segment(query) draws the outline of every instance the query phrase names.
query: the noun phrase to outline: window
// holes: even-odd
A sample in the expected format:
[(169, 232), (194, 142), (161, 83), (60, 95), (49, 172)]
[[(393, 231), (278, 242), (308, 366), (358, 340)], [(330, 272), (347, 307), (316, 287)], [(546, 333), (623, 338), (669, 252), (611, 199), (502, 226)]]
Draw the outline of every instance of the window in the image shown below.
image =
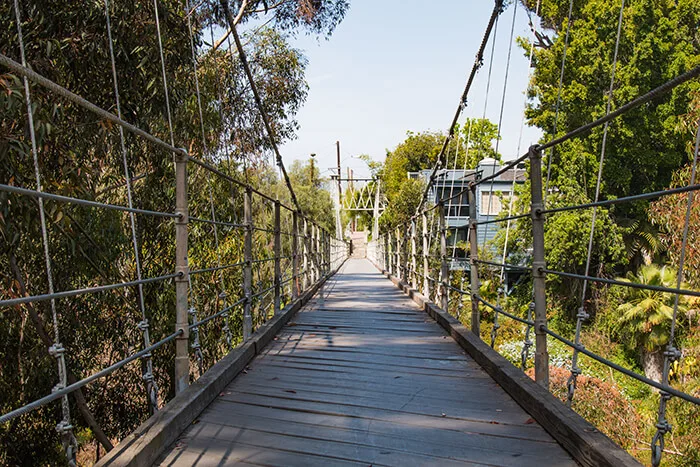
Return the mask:
[(446, 186), (437, 188), (437, 200), (445, 200), (446, 214), (447, 217), (469, 217), (468, 194), (463, 186), (455, 184), (454, 186)]
[[(511, 195), (509, 191), (502, 192), (500, 191), (488, 192), (486, 191), (481, 193), (481, 198), (479, 214), (483, 216), (495, 216), (501, 213), (502, 210), (509, 210), (511, 199)], [(516, 195), (513, 200), (515, 202), (518, 200)]]
[[(482, 192), (481, 195), (480, 211), (480, 215), (485, 216), (493, 216), (497, 215), (501, 212), (502, 208), (501, 196), (500, 192)], [(508, 193), (505, 193), (504, 200), (507, 204), (506, 200)]]

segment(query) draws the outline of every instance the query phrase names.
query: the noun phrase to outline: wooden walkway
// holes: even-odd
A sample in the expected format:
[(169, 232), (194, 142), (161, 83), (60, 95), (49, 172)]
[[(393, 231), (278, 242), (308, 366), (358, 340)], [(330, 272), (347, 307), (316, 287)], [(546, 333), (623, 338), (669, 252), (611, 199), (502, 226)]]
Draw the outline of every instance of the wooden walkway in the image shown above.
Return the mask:
[(569, 455), (448, 336), (442, 329), (366, 260), (352, 259), (292, 321), (243, 374), (239, 375), (167, 452), (158, 465), (175, 466), (263, 465), (268, 466), (443, 466), (462, 465), (557, 466), (576, 465)]

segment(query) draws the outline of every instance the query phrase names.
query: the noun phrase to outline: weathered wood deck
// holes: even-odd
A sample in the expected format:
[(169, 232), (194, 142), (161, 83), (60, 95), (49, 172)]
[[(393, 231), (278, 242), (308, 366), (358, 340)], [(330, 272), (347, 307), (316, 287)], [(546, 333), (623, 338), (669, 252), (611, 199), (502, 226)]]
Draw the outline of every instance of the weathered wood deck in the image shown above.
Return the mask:
[(365, 260), (349, 260), (343, 268), (256, 359), (233, 381), (163, 457), (160, 465), (196, 466), (232, 465), (299, 466), (382, 466), (471, 465), (560, 466), (576, 465), (569, 455), (462, 350), (443, 330)]

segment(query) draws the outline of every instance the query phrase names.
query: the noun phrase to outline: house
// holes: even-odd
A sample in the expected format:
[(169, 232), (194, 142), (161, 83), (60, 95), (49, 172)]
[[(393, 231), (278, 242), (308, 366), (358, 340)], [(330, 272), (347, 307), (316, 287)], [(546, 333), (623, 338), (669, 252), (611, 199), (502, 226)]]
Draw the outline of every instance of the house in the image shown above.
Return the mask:
[[(445, 169), (439, 170), (436, 175), (436, 179), (428, 194), (428, 200), (433, 203), (437, 203), (441, 199), (447, 199), (457, 195), (454, 199), (446, 200), (446, 224), (452, 232), (448, 241), (448, 246), (453, 246), (457, 242), (466, 242), (469, 222), (469, 207), (467, 190), (470, 182), (492, 175), (501, 169), (500, 163), (494, 159), (486, 158), (481, 161), (475, 170)], [(479, 222), (493, 219), (508, 211), (510, 198), (515, 184), (523, 184), (526, 178), (526, 172), (523, 164), (508, 170), (493, 179), (478, 185), (476, 190), (477, 218)], [(477, 237), (480, 246), (493, 239), (505, 223), (491, 223), (477, 225)], [(452, 256), (456, 258), (452, 265), (452, 269), (462, 269), (467, 250), (458, 250)], [(427, 183), (432, 170), (423, 170), (419, 172), (408, 172), (409, 178), (422, 179)]]

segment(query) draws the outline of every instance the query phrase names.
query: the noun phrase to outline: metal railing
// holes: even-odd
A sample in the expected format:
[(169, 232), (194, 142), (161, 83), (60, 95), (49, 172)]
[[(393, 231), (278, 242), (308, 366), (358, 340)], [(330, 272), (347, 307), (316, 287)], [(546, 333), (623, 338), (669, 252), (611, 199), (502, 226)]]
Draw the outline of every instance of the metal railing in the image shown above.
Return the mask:
[[(4, 292), (0, 304), (2, 308), (29, 306), (42, 302), (50, 302), (54, 328), (54, 338), (45, 337), (48, 351), (57, 361), (58, 381), (51, 393), (0, 415), (0, 423), (6, 423), (60, 399), (62, 412), (57, 428), (70, 464), (75, 465), (77, 446), (68, 397), (73, 394), (82, 404), (81, 411), (95, 433), (102, 433), (97, 420), (89, 413), (80, 389), (140, 360), (146, 400), (152, 414), (160, 409), (172, 394), (159, 389), (157, 382), (174, 375), (170, 385), (174, 394), (181, 393), (212, 364), (235, 347), (249, 340), (253, 332), (339, 268), (349, 253), (349, 243), (338, 239), (299, 210), (237, 178), (223, 164), (226, 154), (208, 154), (210, 161), (195, 157), (174, 144), (159, 25), (158, 32), (171, 143), (126, 121), (121, 115), (117, 74), (111, 36), (109, 5), (105, 0), (106, 30), (108, 34), (114, 91), (116, 96), (116, 114), (71, 91), (30, 68), (25, 57), (22, 10), (15, 0), (13, 10), (19, 40), (20, 62), (0, 53), (0, 67), (22, 79), (27, 120), (17, 125), (27, 123), (35, 174), (36, 188), (14, 186), (13, 182), (0, 184), (0, 193), (9, 204), (30, 198), (38, 203), (42, 233), (41, 241), (48, 285), (47, 293), (9, 297)], [(114, 125), (121, 143), (116, 152), (122, 154), (126, 195), (118, 198), (128, 203), (99, 202), (86, 196), (66, 196), (44, 191), (41, 177), (42, 149), (36, 143), (33, 110), (34, 97), (30, 83), (48, 94)], [(132, 258), (136, 279), (66, 290), (54, 290), (54, 277), (65, 274), (53, 253), (45, 206), (48, 202), (65, 206), (126, 215), (133, 247)], [(82, 379), (72, 378), (70, 354), (80, 350), (64, 344), (58, 329), (63, 327), (63, 310), (89, 296), (98, 310), (104, 293), (122, 290), (127, 300), (136, 300), (141, 313), (136, 326), (142, 337), (141, 343), (131, 341), (117, 362), (106, 365)], [(133, 207), (138, 194), (130, 174), (125, 133), (154, 151), (154, 158), (163, 154), (174, 157), (174, 171), (156, 180), (172, 209), (144, 209)], [(142, 277), (142, 263), (148, 255), (139, 226), (145, 223), (155, 231), (171, 231), (174, 244), (166, 264), (175, 265), (170, 272), (153, 277)], [(154, 368), (153, 354), (174, 344), (174, 370)], [(159, 287), (165, 300), (145, 302), (144, 286)], [(160, 322), (154, 330), (152, 318), (156, 315), (174, 330), (170, 333)], [(112, 448), (107, 436), (100, 439), (107, 449)], [(129, 321), (133, 318), (116, 317), (114, 324)], [(201, 98), (197, 87), (197, 97), (201, 114)], [(288, 184), (292, 200), (296, 202), (292, 187)], [(202, 141), (207, 140), (202, 122)]]
[[(468, 243), (469, 271), (450, 271), (449, 265), (452, 258), (448, 233), (453, 229), (446, 226), (445, 216), (447, 199), (443, 199), (414, 216), (409, 223), (383, 233), (368, 245), (368, 257), (379, 266), (420, 292), (444, 310), (449, 312), (451, 301), (457, 300), (456, 312), (461, 318), (464, 298), (469, 296), (471, 307), (471, 332), (481, 337), (481, 311), (483, 306), (494, 314), (490, 345), (494, 347), (499, 327), (498, 317), (501, 316), (526, 325), (520, 362), (524, 371), (533, 344), (530, 339), (531, 331), (535, 333), (534, 373), (536, 382), (549, 389), (549, 369), (548, 336), (571, 348), (574, 353), (568, 387), (568, 404), (573, 399), (576, 388), (576, 379), (581, 373), (576, 359), (582, 354), (612, 369), (658, 390), (661, 396), (657, 432), (652, 441), (652, 464), (659, 465), (663, 449), (663, 436), (672, 429), (666, 417), (666, 406), (672, 396), (700, 406), (700, 398), (673, 388), (669, 383), (670, 365), (681, 357), (681, 351), (677, 349), (672, 337), (664, 352), (665, 360), (662, 381), (658, 382), (639, 374), (585, 348), (581, 341), (581, 325), (589, 317), (583, 304), (577, 314), (577, 331), (574, 339), (568, 339), (548, 327), (546, 283), (547, 276), (562, 276), (577, 280), (602, 283), (616, 286), (651, 290), (676, 295), (676, 301), (679, 296), (698, 296), (700, 292), (682, 288), (680, 281), (675, 288), (642, 284), (548, 269), (545, 260), (545, 224), (547, 216), (563, 211), (593, 209), (599, 206), (642, 199), (655, 199), (683, 193), (687, 195), (688, 214), (693, 201), (694, 192), (700, 188), (692, 177), (688, 186), (618, 199), (551, 209), (544, 209), (543, 190), (542, 146), (533, 146), (519, 161), (528, 158), (531, 205), (528, 214), (500, 217), (494, 221), (503, 223), (515, 220), (529, 224), (532, 237), (532, 252), (528, 266), (497, 261), (482, 260), (478, 257), (483, 248), (477, 237), (476, 193), (479, 185), (486, 183), (490, 177), (471, 182), (468, 189), (470, 212)], [(480, 294), (480, 267), (511, 270), (528, 273), (532, 282), (532, 301), (525, 316), (518, 316), (519, 312), (507, 312), (500, 303), (491, 303)], [(694, 155), (693, 175), (698, 163), (699, 128)], [(685, 231), (687, 232), (690, 215), (685, 218)], [(503, 285), (499, 286), (498, 300), (503, 294)], [(682, 276), (684, 267), (681, 263), (678, 275)], [(469, 282), (469, 290), (465, 290), (464, 282)]]
[[(698, 291), (681, 288), (689, 226), (695, 193), (699, 188), (696, 177), (700, 144), (700, 126), (695, 141), (691, 177), (687, 186), (607, 200), (596, 199), (590, 203), (546, 209), (543, 194), (547, 192), (543, 172), (543, 151), (579, 136), (594, 128), (607, 125), (611, 120), (700, 76), (700, 67), (696, 67), (597, 119), (545, 144), (532, 146), (527, 153), (485, 177), (470, 182), (468, 187), (421, 209), (407, 223), (383, 232), (368, 245), (368, 256), (377, 265), (407, 284), (446, 311), (453, 311), (464, 321), (470, 321), (471, 331), (481, 338), (481, 311), (485, 308), (494, 315), (490, 343), (493, 348), (498, 337), (499, 316), (525, 325), (521, 356), (521, 367), (525, 370), (533, 343), (529, 338), (534, 330), (534, 374), (536, 382), (549, 389), (549, 368), (548, 337), (572, 348), (572, 362), (567, 387), (568, 391), (567, 404), (571, 405), (576, 389), (577, 377), (582, 373), (577, 361), (581, 354), (659, 391), (660, 399), (656, 432), (651, 442), (652, 465), (659, 466), (664, 448), (664, 436), (672, 430), (666, 412), (669, 399), (675, 397), (700, 406), (700, 398), (674, 388), (670, 385), (670, 367), (683, 354), (676, 346), (673, 330), (676, 326), (679, 296), (700, 296)], [(665, 287), (617, 280), (590, 274), (587, 266), (585, 275), (549, 269), (546, 264), (545, 229), (547, 216), (567, 211), (593, 210), (589, 248), (589, 264), (595, 226), (595, 210), (601, 207), (682, 194), (687, 196), (681, 257), (676, 287)], [(589, 318), (585, 299), (576, 313), (576, 330), (574, 339), (568, 339), (548, 327), (546, 289), (548, 277), (558, 276), (581, 281), (657, 291), (673, 295), (675, 300), (670, 339), (663, 352), (664, 360), (663, 374), (660, 382), (639, 374), (585, 348), (581, 341), (582, 326)], [(479, 221), (477, 214), (477, 192), (480, 187), (524, 162), (529, 162), (528, 174), (531, 204), (528, 212)], [(479, 258), (480, 253), (489, 250), (478, 238), (477, 225), (516, 223), (533, 237), (527, 265), (507, 263), (507, 255), (500, 261)], [(517, 271), (528, 274), (532, 284), (532, 300), (525, 313), (505, 310), (500, 301), (505, 295), (504, 283), (499, 284), (496, 303), (492, 303), (480, 293), (482, 268)], [(458, 247), (455, 239), (448, 241), (449, 234), (457, 229), (446, 225), (446, 212), (452, 199), (460, 198), (467, 193), (470, 212), (468, 227), (468, 247), (469, 271), (450, 271), (450, 263)], [(462, 316), (464, 301), (468, 296), (472, 312), (467, 320)], [(450, 308), (456, 299), (457, 305)]]

